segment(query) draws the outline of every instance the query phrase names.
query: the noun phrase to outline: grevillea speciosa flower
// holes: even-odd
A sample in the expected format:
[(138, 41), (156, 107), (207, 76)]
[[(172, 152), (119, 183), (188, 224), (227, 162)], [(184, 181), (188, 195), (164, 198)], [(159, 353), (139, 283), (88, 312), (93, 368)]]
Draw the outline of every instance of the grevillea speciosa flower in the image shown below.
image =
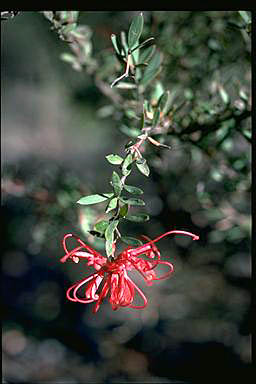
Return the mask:
[[(189, 236), (198, 241), (198, 236), (186, 231), (173, 230), (165, 233), (153, 240), (151, 240), (145, 236), (142, 237), (148, 242), (138, 247), (132, 248), (131, 246), (122, 251), (119, 255), (110, 260), (103, 256), (85, 243), (79, 238), (72, 234), (66, 234), (63, 239), (63, 247), (66, 254), (59, 260), (63, 263), (70, 259), (77, 264), (81, 258), (86, 261), (88, 266), (92, 266), (96, 271), (83, 279), (77, 282), (68, 289), (66, 293), (68, 300), (85, 304), (95, 302), (93, 313), (97, 312), (104, 298), (108, 296), (113, 310), (123, 307), (127, 307), (137, 309), (142, 309), (146, 307), (147, 303), (147, 299), (144, 294), (140, 289), (131, 279), (128, 274), (128, 271), (137, 270), (143, 277), (148, 285), (152, 285), (154, 281), (165, 279), (172, 274), (174, 268), (172, 263), (160, 259), (160, 253), (155, 243), (165, 236), (172, 234), (179, 234)], [(68, 251), (67, 244), (67, 239), (75, 238), (78, 244), (74, 249)], [(158, 276), (155, 269), (159, 265), (163, 265), (168, 267), (167, 272), (162, 275)], [(142, 300), (141, 305), (134, 305), (133, 302), (137, 294)], [(142, 255), (147, 258), (141, 258)]]

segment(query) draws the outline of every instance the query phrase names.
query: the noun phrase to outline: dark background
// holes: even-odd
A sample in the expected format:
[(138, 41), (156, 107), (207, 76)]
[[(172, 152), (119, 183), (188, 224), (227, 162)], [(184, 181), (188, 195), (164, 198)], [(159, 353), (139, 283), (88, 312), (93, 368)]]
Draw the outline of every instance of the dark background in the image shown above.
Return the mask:
[[(102, 243), (87, 236), (91, 223), (103, 208), (85, 208), (74, 203), (83, 195), (99, 190), (107, 189), (112, 169), (105, 160), (105, 155), (119, 151), (128, 139), (119, 129), (118, 117), (105, 116), (112, 102), (95, 86), (93, 78), (85, 71), (77, 72), (60, 59), (60, 54), (68, 49), (67, 44), (59, 39), (42, 14), (35, 12), (23, 12), (12, 19), (2, 22), (2, 225), (3, 382), (49, 383), (194, 382), (234, 382), (250, 382), (251, 354), (250, 343), (250, 236), (251, 226), (250, 203), (250, 143), (240, 134), (236, 124), (217, 148), (211, 139), (200, 148), (171, 137), (172, 151), (149, 152), (151, 175), (148, 179), (138, 173), (130, 177), (134, 184), (145, 190), (146, 207), (151, 216), (151, 222), (126, 227), (133, 237), (143, 233), (153, 238), (174, 227), (200, 234), (200, 241), (167, 238), (158, 244), (164, 259), (174, 262), (175, 272), (171, 278), (149, 287), (140, 285), (150, 301), (144, 311), (124, 309), (114, 312), (106, 301), (95, 316), (91, 306), (68, 302), (64, 294), (70, 285), (84, 276), (85, 269), (82, 264), (60, 263), (63, 252), (61, 240), (66, 232), (73, 232), (86, 239), (97, 249), (104, 252)], [(193, 93), (200, 102), (209, 100), (217, 81), (222, 83), (230, 96), (232, 105), (242, 108), (241, 88), (246, 94), (250, 105), (250, 38), (244, 29), (237, 28), (243, 21), (236, 11), (186, 12), (160, 12), (145, 12), (146, 32), (154, 36), (164, 55), (164, 86), (183, 98)], [(98, 56), (111, 51), (110, 34), (126, 30), (135, 12), (83, 12), (79, 20), (92, 28), (93, 55)], [(188, 112), (201, 116), (203, 107), (193, 104)], [(242, 121), (242, 128), (250, 130), (250, 118)]]

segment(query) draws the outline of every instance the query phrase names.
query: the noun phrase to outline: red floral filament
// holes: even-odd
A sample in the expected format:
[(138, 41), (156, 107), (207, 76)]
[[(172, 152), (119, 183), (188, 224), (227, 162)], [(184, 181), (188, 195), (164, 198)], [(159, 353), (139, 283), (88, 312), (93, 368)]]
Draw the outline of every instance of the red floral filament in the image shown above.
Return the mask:
[[(127, 271), (136, 270), (142, 275), (148, 285), (152, 285), (153, 281), (165, 279), (170, 276), (174, 269), (173, 264), (167, 261), (160, 260), (160, 252), (154, 243), (158, 241), (162, 238), (170, 234), (180, 234), (189, 236), (196, 240), (200, 239), (197, 235), (184, 231), (173, 230), (161, 235), (155, 239), (151, 240), (145, 236), (143, 236), (148, 242), (136, 248), (129, 247), (124, 250), (112, 261), (103, 256), (85, 243), (79, 238), (71, 234), (66, 234), (63, 239), (63, 246), (65, 254), (60, 261), (64, 263), (70, 258), (77, 264), (81, 258), (86, 260), (88, 266), (92, 266), (97, 271), (76, 283), (69, 288), (66, 293), (67, 297), (70, 301), (86, 304), (95, 302), (93, 312), (96, 313), (105, 297), (109, 294), (109, 301), (114, 311), (121, 307), (127, 307), (137, 309), (142, 309), (146, 307), (147, 303), (147, 299), (144, 294), (140, 289), (129, 277)], [(80, 244), (71, 251), (67, 250), (66, 240), (72, 237)], [(166, 265), (169, 269), (163, 276), (157, 277), (155, 269), (159, 265)], [(137, 294), (143, 301), (141, 305), (134, 305), (133, 302)], [(139, 258), (140, 255), (145, 255), (148, 259)]]

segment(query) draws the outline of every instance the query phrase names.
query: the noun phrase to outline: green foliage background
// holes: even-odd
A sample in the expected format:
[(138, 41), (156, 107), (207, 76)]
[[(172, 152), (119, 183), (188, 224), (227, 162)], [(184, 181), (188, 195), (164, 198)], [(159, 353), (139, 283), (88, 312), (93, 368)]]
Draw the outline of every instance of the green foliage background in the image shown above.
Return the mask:
[(179, 380), (200, 380), (204, 378), (201, 369), (202, 363), (215, 379), (220, 371), (232, 377), (247, 377), (251, 365), (250, 342), (250, 315), (251, 151), (251, 53), (250, 22), (243, 13), (233, 11), (183, 12), (146, 11), (143, 39), (153, 36), (162, 58), (162, 70), (145, 92), (154, 106), (163, 89), (170, 91), (171, 101), (166, 132), (154, 137), (171, 146), (171, 151), (148, 144), (144, 153), (151, 170), (149, 179), (137, 172), (131, 175), (131, 184), (143, 189), (147, 212), (152, 216), (147, 223), (126, 223), (124, 230), (135, 237), (144, 234), (152, 238), (172, 228), (189, 230), (200, 235), (200, 241), (193, 242), (181, 239), (165, 239), (159, 245), (162, 255), (174, 263), (175, 273), (172, 278), (144, 290), (149, 299), (149, 306), (143, 311), (133, 312), (128, 309), (112, 312), (108, 304), (104, 304), (96, 316), (91, 315), (91, 307), (67, 302), (64, 292), (73, 282), (83, 277), (86, 269), (81, 265), (60, 265), (59, 260), (63, 253), (60, 241), (66, 232), (76, 233), (104, 253), (103, 242), (88, 234), (94, 223), (104, 217), (103, 206), (85, 207), (74, 204), (82, 196), (108, 189), (113, 168), (105, 161), (106, 154), (117, 153), (130, 140), (125, 133), (138, 128), (138, 122), (134, 116), (134, 91), (116, 88), (109, 95), (110, 83), (122, 73), (122, 67), (114, 55), (110, 35), (128, 29), (132, 18), (138, 12), (80, 12), (79, 23), (87, 26), (86, 52), (91, 51), (91, 58), (80, 71), (59, 57), (70, 50), (69, 45), (50, 29), (51, 23), (40, 12), (23, 12), (12, 19), (2, 22), (2, 207), (4, 222), (3, 233), (4, 245), (2, 270), (3, 290), (3, 373), (6, 380), (32, 382), (53, 382), (64, 380), (81, 383), (90, 381), (105, 382), (144, 380), (148, 382)]

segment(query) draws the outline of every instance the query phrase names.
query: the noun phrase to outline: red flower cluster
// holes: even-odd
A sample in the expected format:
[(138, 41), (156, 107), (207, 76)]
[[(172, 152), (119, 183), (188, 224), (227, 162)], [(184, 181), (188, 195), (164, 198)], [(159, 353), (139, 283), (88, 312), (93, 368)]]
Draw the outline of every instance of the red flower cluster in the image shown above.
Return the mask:
[[(160, 252), (154, 243), (160, 240), (161, 238), (170, 234), (180, 234), (189, 236), (196, 240), (200, 239), (197, 235), (184, 231), (173, 230), (165, 233), (154, 240), (144, 237), (148, 242), (136, 248), (129, 247), (122, 251), (112, 262), (92, 248), (84, 243), (81, 239), (72, 234), (66, 234), (63, 239), (63, 246), (65, 254), (60, 261), (64, 263), (69, 259), (78, 264), (80, 258), (86, 260), (88, 266), (91, 266), (97, 271), (71, 286), (67, 291), (67, 298), (71, 301), (85, 304), (95, 302), (93, 313), (97, 312), (104, 298), (109, 294), (109, 302), (114, 310), (123, 307), (127, 307), (137, 309), (142, 309), (146, 307), (147, 303), (147, 299), (144, 294), (140, 289), (130, 278), (127, 272), (136, 269), (143, 277), (148, 285), (152, 285), (153, 281), (164, 279), (171, 275), (174, 269), (172, 263), (160, 260)], [(79, 245), (69, 252), (66, 245), (67, 239), (72, 237), (76, 239)], [(163, 275), (158, 278), (155, 269), (159, 265), (164, 265), (168, 266), (168, 271)], [(133, 302), (137, 292), (143, 301), (141, 305), (134, 305)], [(147, 258), (138, 258), (144, 254)], [(88, 284), (84, 290), (85, 284)]]

